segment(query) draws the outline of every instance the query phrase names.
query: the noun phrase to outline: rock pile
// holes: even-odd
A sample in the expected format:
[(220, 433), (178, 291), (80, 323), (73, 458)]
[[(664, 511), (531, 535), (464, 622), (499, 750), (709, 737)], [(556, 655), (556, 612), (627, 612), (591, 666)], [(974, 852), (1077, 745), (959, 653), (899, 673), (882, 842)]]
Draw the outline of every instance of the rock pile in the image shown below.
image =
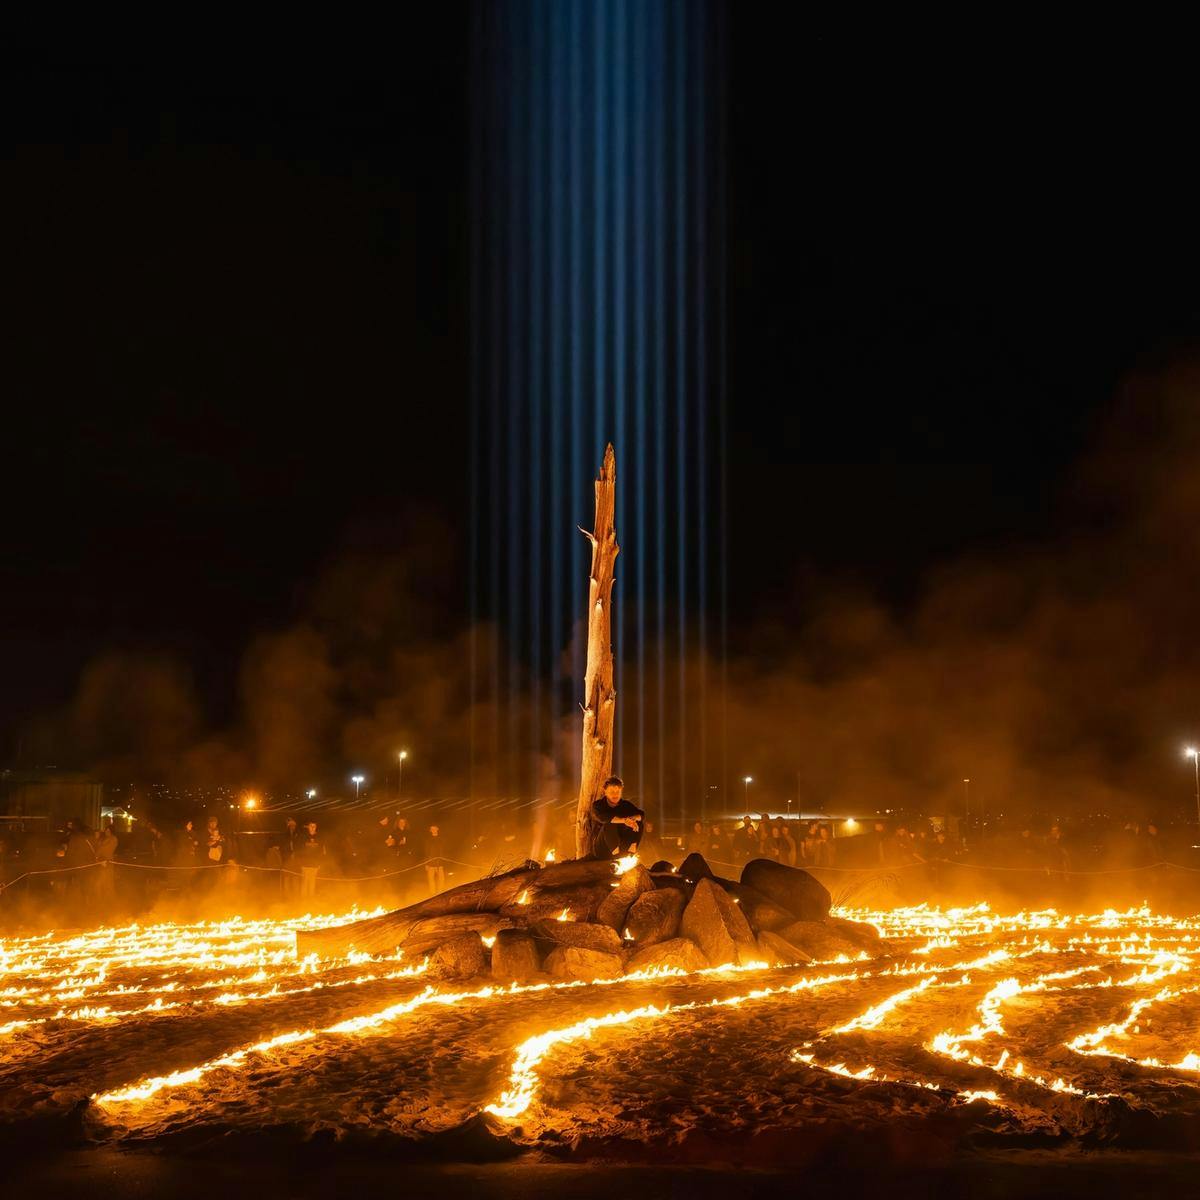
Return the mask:
[(875, 928), (829, 916), (830, 892), (807, 872), (760, 858), (747, 863), (738, 882), (717, 877), (701, 855), (692, 854), (677, 868), (657, 862), (652, 869), (626, 861), (570, 861), (543, 867), (531, 861), (514, 871), (464, 885), (394, 913), (334, 929), (297, 933), (298, 953), (328, 957), (356, 950), (378, 953), (400, 950), (412, 956), (429, 955), (429, 972), (441, 978), (466, 978), (489, 974), (500, 983), (608, 979), (653, 968), (698, 969), (729, 964), (786, 964), (878, 952), (880, 938)]

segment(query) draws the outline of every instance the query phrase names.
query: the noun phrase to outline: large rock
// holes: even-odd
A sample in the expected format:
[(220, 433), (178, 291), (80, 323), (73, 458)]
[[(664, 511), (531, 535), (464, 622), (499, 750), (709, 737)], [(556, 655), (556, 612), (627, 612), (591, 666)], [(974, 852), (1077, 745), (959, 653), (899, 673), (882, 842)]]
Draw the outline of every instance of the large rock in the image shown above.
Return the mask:
[(883, 953), (882, 937), (877, 929), (872, 925), (829, 916), (825, 921), (834, 931), (872, 955), (877, 955)]
[(623, 957), (618, 953), (608, 953), (573, 945), (559, 945), (547, 957), (544, 965), (547, 972), (557, 979), (572, 981), (577, 980), (585, 981), (616, 978), (623, 974)]
[(430, 957), (428, 970), (431, 975), (446, 979), (465, 979), (478, 977), (487, 971), (487, 957), (483, 943), (478, 933), (470, 933), (452, 939), (437, 947)]
[(705, 955), (695, 943), (686, 938), (675, 938), (636, 951), (627, 964), (627, 972), (660, 969), (674, 969), (690, 972), (701, 970), (709, 965)]
[(755, 889), (744, 884), (715, 877), (715, 881), (733, 898), (737, 900), (753, 931), (757, 932), (765, 929), (775, 931), (795, 921), (795, 916), (766, 897)]
[(638, 897), (630, 909), (626, 919), (625, 929), (627, 937), (638, 950), (675, 938), (686, 903), (685, 895), (681, 891), (666, 889), (649, 891)]
[(639, 863), (623, 874), (599, 906), (596, 915), (597, 922), (619, 931), (625, 923), (627, 915), (631, 907), (640, 896), (654, 890), (654, 884), (649, 871)]
[(551, 942), (556, 946), (570, 946), (608, 953), (620, 954), (622, 950), (622, 939), (612, 926), (559, 920), (551, 918), (537, 921), (531, 927), (533, 934), (538, 938)]
[(747, 921), (737, 904), (712, 880), (705, 878), (697, 883), (693, 896), (684, 911), (680, 925), (680, 932), (698, 945), (711, 965), (718, 966), (733, 963), (749, 963), (758, 961), (757, 947)]
[(827, 923), (815, 921), (799, 921), (779, 931), (779, 935), (790, 944), (801, 950), (812, 959), (825, 961), (835, 959), (842, 955), (854, 959), (862, 952), (862, 947), (851, 941)]
[(667, 860), (658, 860), (650, 866), (649, 870), (652, 874), (667, 873), (671, 873), (675, 870), (673, 864)]
[(755, 889), (765, 897), (803, 921), (820, 921), (828, 915), (831, 905), (830, 892), (808, 872), (766, 859), (759, 858), (747, 863), (741, 872), (741, 883)]
[(540, 975), (540, 957), (536, 943), (532, 935), (525, 930), (500, 930), (492, 947), (491, 960), (491, 970), (493, 978), (500, 982), (530, 983)]
[(763, 961), (773, 964), (785, 964), (806, 963), (811, 961), (811, 956), (794, 946), (779, 934), (768, 930), (764, 930), (758, 934), (757, 942), (760, 956)]
[(713, 878), (714, 874), (705, 859), (701, 854), (694, 852), (687, 855), (676, 871), (679, 877), (693, 883), (705, 878)]

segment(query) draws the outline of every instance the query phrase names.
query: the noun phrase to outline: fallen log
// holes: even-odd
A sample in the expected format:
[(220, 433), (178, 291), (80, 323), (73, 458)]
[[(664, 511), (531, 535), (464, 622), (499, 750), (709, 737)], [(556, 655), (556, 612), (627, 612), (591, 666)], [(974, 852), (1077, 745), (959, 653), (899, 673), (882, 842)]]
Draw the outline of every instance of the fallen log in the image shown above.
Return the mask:
[(474, 931), (482, 936), (493, 936), (499, 929), (511, 927), (514, 923), (494, 912), (469, 912), (431, 915), (401, 911), (343, 926), (319, 930), (298, 930), (296, 936), (298, 957), (303, 958), (313, 954), (322, 959), (341, 957), (352, 951), (376, 955), (389, 954), (402, 949), (408, 957), (420, 955), (448, 940)]

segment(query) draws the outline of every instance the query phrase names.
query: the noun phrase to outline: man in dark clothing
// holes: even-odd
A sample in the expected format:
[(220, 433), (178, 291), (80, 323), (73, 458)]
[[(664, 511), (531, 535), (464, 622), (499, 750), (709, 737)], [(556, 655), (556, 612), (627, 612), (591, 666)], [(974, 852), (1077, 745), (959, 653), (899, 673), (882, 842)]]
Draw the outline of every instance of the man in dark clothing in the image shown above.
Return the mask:
[(592, 803), (592, 817), (599, 829), (595, 850), (596, 857), (625, 856), (636, 851), (642, 837), (645, 818), (644, 812), (630, 801), (622, 798), (623, 782), (620, 777), (613, 775), (606, 780), (602, 795)]

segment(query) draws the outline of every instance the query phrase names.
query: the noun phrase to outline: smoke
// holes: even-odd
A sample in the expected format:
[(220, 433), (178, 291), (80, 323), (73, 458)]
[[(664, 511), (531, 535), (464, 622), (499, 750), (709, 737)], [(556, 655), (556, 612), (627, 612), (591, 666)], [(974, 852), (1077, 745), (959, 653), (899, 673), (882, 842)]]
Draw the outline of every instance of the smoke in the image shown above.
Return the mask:
[[(742, 809), (742, 775), (753, 775), (750, 808), (781, 812), (788, 798), (815, 809), (960, 808), (967, 777), (972, 799), (994, 810), (1166, 812), (1189, 797), (1179, 746), (1200, 729), (1200, 665), (1194, 599), (1200, 579), (1200, 378), (1195, 368), (1147, 370), (1127, 386), (1096, 433), (1092, 450), (1067, 482), (1039, 543), (961, 557), (930, 572), (915, 599), (901, 607), (840, 583), (797, 585), (793, 600), (737, 631), (738, 651), (726, 662), (679, 653), (677, 636), (647, 658), (663, 664), (664, 706), (654, 678), (640, 699), (617, 675), (624, 733), (616, 768), (659, 817), (725, 813)], [(459, 626), (455, 549), (466, 537), (427, 512), (406, 518), (403, 553), (368, 529), (322, 571), (293, 626), (259, 637), (248, 647), (240, 675), (240, 717), (230, 729), (207, 729), (186, 667), (166, 659), (107, 654), (87, 666), (72, 704), (50, 721), (59, 745), (69, 745), (106, 777), (155, 776), (187, 783), (240, 782), (292, 792), (360, 764), (377, 786), (394, 776), (398, 749), (410, 748), (404, 783), (420, 796), (571, 796), (578, 735), (577, 694), (538, 688), (495, 626)]]

